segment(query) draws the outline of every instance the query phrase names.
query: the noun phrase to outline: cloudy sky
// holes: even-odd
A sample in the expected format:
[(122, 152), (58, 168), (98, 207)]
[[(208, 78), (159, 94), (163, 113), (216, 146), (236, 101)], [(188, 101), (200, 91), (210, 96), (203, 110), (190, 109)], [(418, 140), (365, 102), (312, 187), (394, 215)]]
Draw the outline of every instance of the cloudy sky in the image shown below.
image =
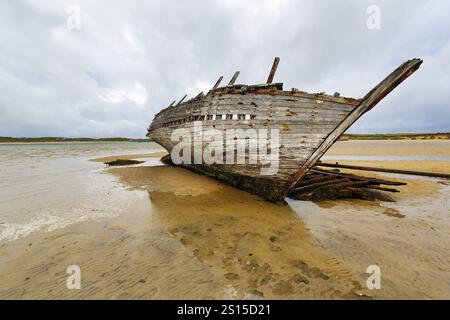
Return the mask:
[[(205, 1), (145, 1), (77, 0), (63, 1), (1, 0), (0, 8), (0, 136), (30, 136), (109, 137), (114, 136), (143, 137), (154, 114), (186, 93), (191, 97), (210, 88), (221, 74), (227, 82), (235, 70), (240, 70), (239, 83), (261, 83), (265, 81), (274, 57), (280, 56), (281, 60), (275, 80), (283, 82), (286, 89), (294, 87), (307, 91), (333, 93), (337, 91), (346, 96), (361, 97), (405, 60), (415, 57), (425, 59), (421, 69), (405, 82), (351, 128), (351, 132), (423, 132), (450, 131), (450, 0), (385, 1), (377, 0), (310, 1), (268, 0), (249, 1), (229, 0)], [(380, 29), (374, 22), (372, 4), (380, 8)]]

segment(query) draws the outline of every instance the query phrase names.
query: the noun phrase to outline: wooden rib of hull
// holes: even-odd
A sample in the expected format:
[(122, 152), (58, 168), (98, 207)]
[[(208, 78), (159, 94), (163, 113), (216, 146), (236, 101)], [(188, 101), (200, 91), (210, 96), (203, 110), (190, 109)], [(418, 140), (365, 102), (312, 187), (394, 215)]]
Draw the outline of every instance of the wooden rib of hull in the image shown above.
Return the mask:
[[(149, 129), (148, 137), (162, 146), (170, 153), (177, 142), (171, 140), (172, 131), (183, 127), (193, 133), (194, 120), (202, 116), (206, 118), (201, 121), (203, 132), (209, 129), (216, 129), (224, 131), (227, 129), (278, 129), (280, 141), (279, 158), (279, 168), (277, 173), (269, 176), (261, 175), (261, 169), (265, 165), (248, 163), (248, 149), (246, 164), (194, 164), (182, 165), (191, 170), (205, 174), (224, 181), (236, 187), (261, 196), (272, 201), (282, 200), (302, 177), (307, 170), (313, 166), (342, 133), (364, 113), (370, 109), (396, 86), (420, 66), (421, 60), (415, 59), (403, 64), (364, 98), (360, 100), (294, 91), (282, 91), (282, 84), (270, 84), (259, 86), (250, 86), (236, 85), (211, 90), (207, 95), (198, 97), (174, 107), (168, 107), (156, 115)], [(207, 115), (250, 115), (252, 119), (208, 119)], [(226, 150), (226, 142), (224, 138), (222, 150)], [(204, 141), (202, 149), (210, 142)]]

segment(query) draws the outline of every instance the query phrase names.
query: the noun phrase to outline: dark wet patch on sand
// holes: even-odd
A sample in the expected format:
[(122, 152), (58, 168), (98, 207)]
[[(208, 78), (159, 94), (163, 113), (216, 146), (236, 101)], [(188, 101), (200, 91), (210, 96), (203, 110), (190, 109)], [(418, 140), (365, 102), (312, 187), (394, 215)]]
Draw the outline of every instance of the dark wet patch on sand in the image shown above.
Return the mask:
[[(126, 183), (134, 187), (147, 189), (152, 206), (152, 224), (166, 230), (190, 251), (201, 262), (223, 281), (232, 286), (235, 298), (245, 298), (250, 292), (257, 293), (265, 298), (314, 298), (322, 297), (337, 298), (351, 295), (355, 287), (350, 272), (341, 269), (339, 275), (335, 271), (340, 269), (338, 262), (327, 255), (310, 235), (306, 227), (289, 206), (272, 204), (259, 198), (180, 168), (166, 167), (157, 168), (127, 168), (110, 170)], [(303, 271), (291, 261), (296, 258), (302, 261), (306, 267)], [(328, 271), (336, 276), (332, 278), (327, 276)], [(141, 174), (144, 169), (146, 174)]]

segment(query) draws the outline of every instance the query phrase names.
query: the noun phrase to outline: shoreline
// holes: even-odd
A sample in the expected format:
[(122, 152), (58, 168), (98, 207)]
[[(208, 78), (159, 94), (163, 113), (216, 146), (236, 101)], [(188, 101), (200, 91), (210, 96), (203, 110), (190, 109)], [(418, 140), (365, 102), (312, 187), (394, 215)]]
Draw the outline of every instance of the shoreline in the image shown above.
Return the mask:
[(136, 143), (140, 143), (144, 144), (153, 142), (150, 140), (146, 141), (54, 141), (32, 142), (0, 142), (0, 145), (31, 145), (62, 144), (95, 144), (106, 143), (117, 144)]
[[(107, 141), (109, 140), (101, 141), (85, 141), (82, 140), (78, 141), (41, 141), (43, 142), (34, 141), (26, 142), (22, 141), (12, 142), (14, 141), (8, 142), (0, 142), (0, 145), (30, 145), (53, 144), (84, 144), (109, 143), (113, 144), (138, 143), (146, 144), (144, 143), (150, 143), (154, 142), (150, 140), (146, 141), (132, 141), (134, 140), (126, 141)], [(351, 138), (347, 140), (339, 140), (336, 142), (350, 142), (359, 141), (366, 142), (368, 141), (373, 142), (380, 141), (378, 142), (385, 141), (394, 141), (398, 142), (402, 141), (407, 142), (422, 142), (427, 141), (425, 142), (436, 141), (449, 141), (450, 137), (448, 138), (442, 138), (432, 139), (426, 138), (422, 139), (406, 138), (402, 138), (396, 139), (398, 138), (390, 139), (392, 138), (380, 139), (379, 138), (373, 139), (355, 138)]]
[[(416, 140), (420, 141), (425, 140), (450, 140), (450, 132), (438, 132), (434, 133), (378, 133), (374, 134), (344, 133), (339, 141), (377, 141), (375, 140), (386, 141), (390, 140), (397, 141), (401, 140), (412, 141)], [(54, 137), (38, 137), (34, 138), (30, 137), (12, 137), (0, 136), (0, 144), (23, 144), (60, 143), (71, 143), (94, 142), (147, 142), (152, 141), (146, 138), (124, 138), (120, 137), (116, 138), (76, 138)]]

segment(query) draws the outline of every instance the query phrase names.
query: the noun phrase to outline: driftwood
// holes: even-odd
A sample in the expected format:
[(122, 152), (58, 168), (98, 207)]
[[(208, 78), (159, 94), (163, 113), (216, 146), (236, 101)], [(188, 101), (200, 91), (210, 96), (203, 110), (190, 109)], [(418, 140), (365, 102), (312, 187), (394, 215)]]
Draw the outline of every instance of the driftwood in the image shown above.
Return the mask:
[(379, 168), (362, 166), (348, 165), (328, 163), (318, 162), (316, 166), (337, 168), (357, 170), (366, 171), (383, 172), (390, 173), (394, 173), (410, 175), (423, 176), (450, 179), (450, 174), (438, 173), (427, 172), (419, 171), (406, 170), (387, 168)]
[(129, 159), (117, 159), (117, 160), (106, 162), (103, 163), (107, 166), (117, 166), (132, 165), (144, 163), (146, 161), (141, 161)]
[[(334, 176), (351, 177), (354, 179), (359, 180), (367, 180), (367, 178), (365, 178), (351, 174), (347, 173), (340, 173), (339, 170), (332, 171), (320, 169), (316, 167), (312, 168), (314, 169), (310, 169), (310, 172), (314, 172), (319, 173), (334, 175)], [(370, 178), (370, 181), (373, 181), (375, 185), (376, 184), (381, 184), (394, 186), (398, 186), (407, 185), (404, 182), (392, 181), (376, 178)]]
[(399, 192), (399, 190), (391, 188), (387, 188), (378, 186), (369, 186), (366, 188), (373, 189), (389, 192), (395, 192), (393, 193)]
[(316, 201), (356, 198), (356, 199), (390, 201), (395, 201), (390, 196), (378, 191), (395, 192), (399, 192), (397, 189), (381, 187), (381, 185), (404, 185), (407, 183), (364, 177), (342, 173), (338, 171), (323, 170), (318, 168), (314, 168), (309, 170), (299, 182), (295, 188), (291, 189), (289, 196), (294, 199)]

